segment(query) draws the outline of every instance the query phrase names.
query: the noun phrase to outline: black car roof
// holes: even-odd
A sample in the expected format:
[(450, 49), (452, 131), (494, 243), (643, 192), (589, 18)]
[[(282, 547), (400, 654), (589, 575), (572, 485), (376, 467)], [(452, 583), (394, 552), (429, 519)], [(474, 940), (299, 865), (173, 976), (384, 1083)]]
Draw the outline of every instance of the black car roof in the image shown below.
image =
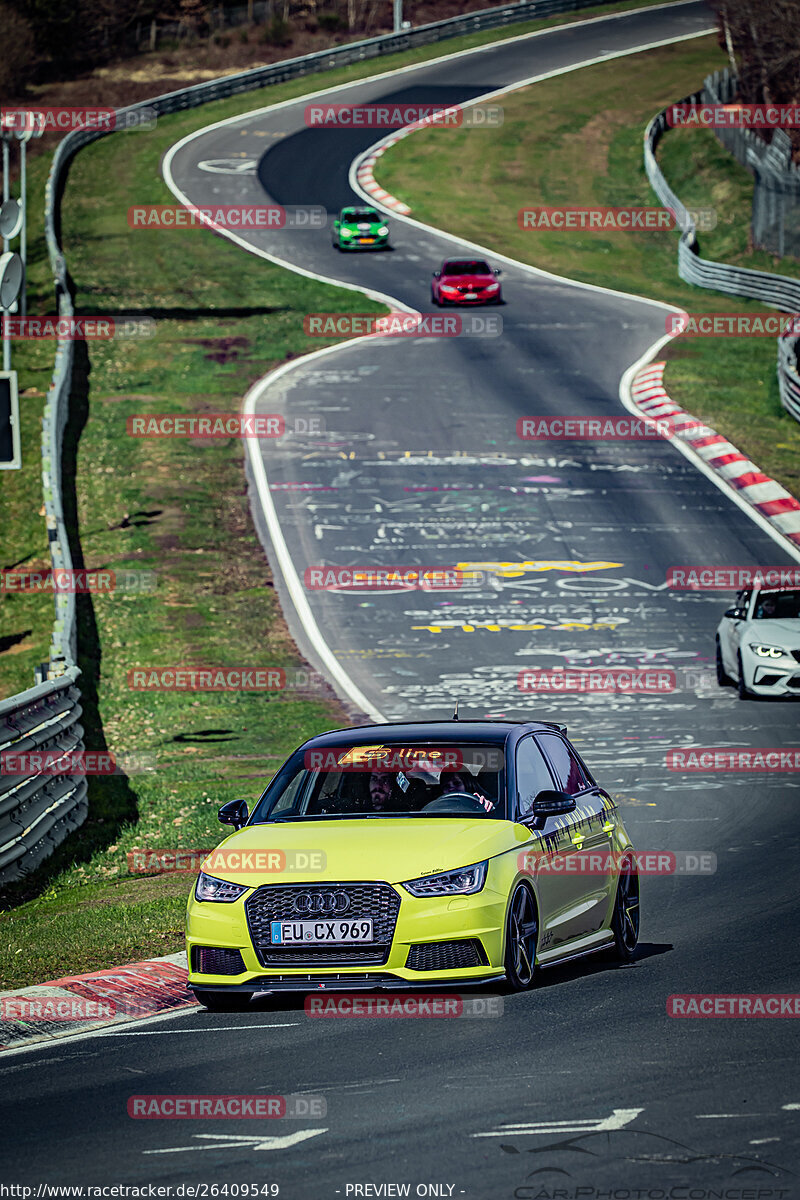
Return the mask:
[(511, 721), (444, 720), (431, 721), (375, 724), (328, 731), (309, 739), (303, 746), (331, 746), (372, 744), (378, 741), (388, 744), (400, 744), (408, 740), (421, 741), (504, 744), (510, 736), (539, 731), (556, 731), (566, 734), (566, 725), (543, 721), (515, 722)]

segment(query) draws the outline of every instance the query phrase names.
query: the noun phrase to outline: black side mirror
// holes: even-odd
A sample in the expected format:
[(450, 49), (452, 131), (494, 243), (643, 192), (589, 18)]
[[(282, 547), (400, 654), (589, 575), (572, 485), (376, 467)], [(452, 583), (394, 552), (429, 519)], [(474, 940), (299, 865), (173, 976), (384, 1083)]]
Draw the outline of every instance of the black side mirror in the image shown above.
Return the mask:
[(219, 808), (218, 813), (218, 818), (221, 823), (231, 825), (237, 830), (243, 827), (246, 823), (248, 819), (249, 813), (247, 802), (242, 799), (236, 799), (228, 802)]
[(441, 276), (441, 271), (437, 270), (433, 272), (432, 273), (433, 277), (437, 277), (437, 278)]
[(502, 274), (502, 270), (500, 269), (493, 269), (492, 273), (496, 276), (498, 276)]
[(574, 798), (560, 791), (546, 789), (539, 792), (535, 798), (532, 813), (536, 818), (546, 818), (552, 816), (565, 814), (574, 811), (576, 804)]
[(745, 611), (736, 607), (732, 607), (725, 611), (724, 616), (728, 618), (740, 620), (745, 618)]

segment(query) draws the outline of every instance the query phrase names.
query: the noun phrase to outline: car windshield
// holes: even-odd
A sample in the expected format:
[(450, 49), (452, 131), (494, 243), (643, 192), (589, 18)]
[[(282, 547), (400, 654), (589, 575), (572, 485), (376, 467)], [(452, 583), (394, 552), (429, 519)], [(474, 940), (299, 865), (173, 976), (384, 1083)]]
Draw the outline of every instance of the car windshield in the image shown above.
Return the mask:
[(453, 260), (445, 263), (442, 269), (442, 274), (449, 275), (460, 275), (491, 274), (491, 270), (489, 266), (485, 261), (479, 260)]
[(378, 214), (375, 210), (369, 209), (349, 209), (342, 212), (342, 220), (349, 222), (356, 221), (376, 222), (380, 219)]
[(312, 819), (391, 816), (409, 818), (464, 816), (505, 819), (505, 780), (503, 747), (494, 745), (416, 743), (325, 746), (297, 751), (274, 779), (254, 810), (251, 823)]
[(785, 591), (783, 592), (760, 592), (757, 598), (753, 615), (753, 619), (800, 619), (800, 591)]

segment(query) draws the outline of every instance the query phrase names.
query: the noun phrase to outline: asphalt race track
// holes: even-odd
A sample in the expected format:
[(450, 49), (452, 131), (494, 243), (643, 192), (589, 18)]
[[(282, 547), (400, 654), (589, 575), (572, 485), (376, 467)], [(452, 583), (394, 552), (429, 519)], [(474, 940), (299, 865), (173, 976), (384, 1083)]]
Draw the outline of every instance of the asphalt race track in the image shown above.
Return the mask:
[[(410, 1195), (560, 1200), (644, 1198), (759, 1200), (800, 1195), (800, 1095), (791, 1026), (780, 1020), (675, 1020), (665, 1014), (673, 993), (790, 993), (797, 966), (797, 784), (778, 776), (678, 774), (665, 766), (669, 748), (699, 746), (789, 747), (799, 744), (797, 704), (740, 701), (713, 681), (714, 630), (729, 594), (669, 590), (666, 570), (680, 564), (779, 565), (795, 559), (668, 443), (656, 442), (522, 442), (516, 435), (517, 418), (530, 415), (620, 416), (620, 378), (664, 334), (665, 306), (577, 285), (503, 262), (500, 337), (363, 340), (293, 366), (256, 392), (256, 411), (324, 420), (325, 437), (298, 434), (259, 444), (274, 513), (298, 579), (313, 565), (521, 564), (471, 590), (389, 593), (306, 592), (307, 614), (296, 612), (297, 585), (284, 581), (281, 599), (299, 646), (321, 668), (335, 656), (341, 693), (385, 720), (448, 716), (458, 695), (462, 715), (560, 718), (604, 785), (617, 796), (636, 847), (713, 852), (716, 874), (644, 880), (642, 937), (636, 962), (622, 969), (597, 960), (545, 972), (534, 992), (504, 998), (503, 1016), (481, 1020), (313, 1020), (295, 998), (262, 999), (248, 1014), (214, 1015), (201, 1009), (3, 1057), (2, 1119), (6, 1173), (17, 1177), (36, 1154), (42, 1180), (63, 1183), (277, 1183), (285, 1200), (399, 1194), (352, 1190), (355, 1185), (410, 1184)], [(352, 199), (350, 164), (384, 132), (305, 129), (300, 100), (205, 130), (180, 144), (167, 165), (175, 190), (195, 203), (323, 205), (330, 214)], [(707, 30), (713, 21), (704, 4), (688, 3), (519, 39), (329, 93), (330, 101), (460, 101), (591, 60)], [(453, 240), (393, 217), (391, 253), (344, 256), (331, 247), (329, 230), (251, 233), (244, 240), (258, 252), (428, 313), (431, 270), (459, 248)], [(125, 1107), (131, 1094), (299, 1094), (325, 1098), (326, 1116), (257, 1121), (131, 1121)], [(676, 668), (678, 687), (668, 695), (531, 697), (518, 690), (518, 672), (532, 666), (645, 664)], [(253, 506), (273, 566), (281, 564), (253, 486)]]

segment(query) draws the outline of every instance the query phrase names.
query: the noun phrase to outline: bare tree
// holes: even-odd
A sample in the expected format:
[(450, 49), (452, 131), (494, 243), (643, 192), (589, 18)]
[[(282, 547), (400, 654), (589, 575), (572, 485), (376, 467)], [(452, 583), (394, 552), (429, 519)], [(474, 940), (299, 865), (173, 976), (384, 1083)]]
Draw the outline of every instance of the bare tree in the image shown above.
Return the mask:
[(35, 63), (35, 44), (33, 32), (30, 22), (20, 13), (6, 4), (0, 2), (0, 28), (3, 32), (3, 51), (0, 55), (0, 95), (7, 99), (11, 95), (20, 94), (27, 83), (31, 82)]
[(800, 100), (800, 3), (796, 0), (715, 0), (715, 7), (719, 16), (721, 39), (726, 49), (731, 66), (739, 79), (739, 98), (746, 103), (787, 103)]

